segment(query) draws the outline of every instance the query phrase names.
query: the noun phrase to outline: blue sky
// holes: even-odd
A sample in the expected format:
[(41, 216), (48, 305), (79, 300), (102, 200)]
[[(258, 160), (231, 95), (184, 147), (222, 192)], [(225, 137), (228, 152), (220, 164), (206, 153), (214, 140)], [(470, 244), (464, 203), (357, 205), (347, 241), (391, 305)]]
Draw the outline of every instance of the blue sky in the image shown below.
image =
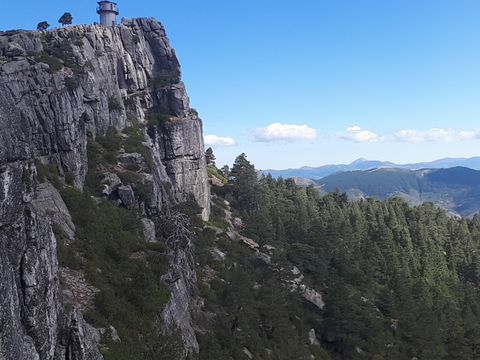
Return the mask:
[[(236, 155), (244, 151), (258, 168), (282, 168), (352, 161), (360, 157), (401, 162), (425, 161), (445, 157), (480, 156), (480, 0), (407, 0), (397, 1), (375, 0), (230, 0), (178, 0), (174, 1), (142, 0), (119, 1), (123, 17), (153, 16), (163, 22), (183, 68), (184, 78), (192, 103), (203, 119), (206, 137), (214, 146), (218, 164), (231, 163)], [(96, 21), (95, 1), (24, 0), (4, 3), (0, 23), (0, 29), (34, 28), (39, 21), (47, 20), (53, 25), (64, 11), (72, 12), (76, 24)]]

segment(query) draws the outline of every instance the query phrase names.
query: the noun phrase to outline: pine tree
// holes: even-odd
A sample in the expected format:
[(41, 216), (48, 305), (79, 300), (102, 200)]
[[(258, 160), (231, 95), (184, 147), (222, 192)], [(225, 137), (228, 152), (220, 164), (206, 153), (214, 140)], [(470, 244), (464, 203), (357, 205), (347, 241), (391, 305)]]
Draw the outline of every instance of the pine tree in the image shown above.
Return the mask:
[(206, 164), (209, 165), (215, 166), (215, 162), (216, 158), (211, 147), (210, 147), (205, 151)]
[(60, 17), (61, 18), (57, 21), (62, 24), (62, 26), (68, 25), (72, 24), (73, 20), (73, 17), (71, 13), (67, 12), (66, 12)]
[(236, 205), (239, 209), (247, 213), (250, 213), (257, 209), (258, 201), (258, 194), (259, 190), (257, 174), (255, 168), (247, 159), (246, 155), (243, 153), (237, 157), (230, 173), (231, 181), (233, 185), (233, 191), (232, 191)]
[(50, 25), (47, 21), (43, 21), (37, 24), (37, 30), (43, 31), (47, 30)]

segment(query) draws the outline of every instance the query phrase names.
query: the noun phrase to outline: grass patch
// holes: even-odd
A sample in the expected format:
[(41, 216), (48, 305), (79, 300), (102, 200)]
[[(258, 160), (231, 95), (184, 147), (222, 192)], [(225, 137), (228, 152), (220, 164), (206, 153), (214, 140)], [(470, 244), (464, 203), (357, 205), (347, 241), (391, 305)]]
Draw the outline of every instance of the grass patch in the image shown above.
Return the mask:
[(228, 179), (219, 173), (218, 169), (215, 166), (209, 165), (207, 167), (208, 176), (211, 177), (215, 177), (219, 179), (223, 184), (227, 184), (228, 183)]

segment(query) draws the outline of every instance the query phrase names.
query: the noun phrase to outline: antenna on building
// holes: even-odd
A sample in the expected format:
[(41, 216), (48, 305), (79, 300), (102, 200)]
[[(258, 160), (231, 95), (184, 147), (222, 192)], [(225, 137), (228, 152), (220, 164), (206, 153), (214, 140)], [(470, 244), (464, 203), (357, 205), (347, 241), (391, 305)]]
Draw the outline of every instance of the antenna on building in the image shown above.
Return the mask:
[(98, 3), (97, 12), (100, 16), (100, 24), (104, 26), (108, 26), (108, 27), (117, 25), (116, 24), (116, 18), (119, 14), (119, 9), (117, 3), (110, 1), (99, 1)]

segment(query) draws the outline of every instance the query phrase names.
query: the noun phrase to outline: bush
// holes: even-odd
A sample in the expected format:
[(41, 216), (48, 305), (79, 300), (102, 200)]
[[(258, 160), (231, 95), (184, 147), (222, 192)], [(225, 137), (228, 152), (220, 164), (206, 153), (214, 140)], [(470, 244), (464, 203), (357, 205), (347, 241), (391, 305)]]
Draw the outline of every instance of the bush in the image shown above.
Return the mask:
[(124, 110), (123, 109), (121, 102), (121, 101), (114, 97), (111, 97), (108, 102), (109, 110), (111, 112), (120, 111)]
[(171, 118), (171, 116), (167, 114), (155, 112), (151, 112), (147, 113), (146, 118), (148, 126), (152, 127), (163, 126), (169, 122)]
[(159, 88), (171, 86), (171, 85), (179, 83), (180, 79), (180, 75), (175, 73), (164, 73), (160, 74), (155, 75), (155, 77), (150, 80), (150, 85), (155, 88)]
[(70, 91), (74, 91), (76, 89), (80, 86), (80, 82), (79, 79), (73, 76), (71, 77), (65, 77), (64, 81), (65, 83), (66, 88)]
[(152, 155), (150, 149), (143, 145), (144, 136), (136, 123), (135, 125), (127, 128), (123, 131), (128, 137), (124, 141), (124, 146), (125, 152), (130, 153), (138, 153), (142, 155), (147, 165), (148, 170), (151, 172), (154, 167), (154, 163)]
[(81, 259), (78, 255), (73, 246), (67, 243), (61, 234), (54, 227), (54, 232), (56, 236), (57, 242), (58, 259), (60, 266), (69, 268), (75, 270), (79, 270), (81, 267)]
[(75, 177), (74, 173), (72, 172), (67, 172), (65, 175), (65, 183), (71, 186), (73, 186), (74, 185)]
[(215, 177), (219, 179), (223, 184), (227, 184), (229, 180), (222, 175), (221, 175), (216, 167), (211, 165), (208, 165), (207, 168), (208, 176), (211, 177)]
[(167, 249), (163, 243), (158, 242), (156, 243), (148, 243), (146, 244), (146, 248), (150, 251), (161, 253), (166, 253)]
[(97, 137), (96, 141), (102, 146), (104, 150), (103, 155), (104, 160), (109, 164), (116, 164), (118, 159), (117, 155), (120, 150), (122, 146), (123, 139), (118, 133), (116, 129), (112, 127), (109, 127), (105, 136)]
[(126, 171), (118, 173), (118, 175), (123, 183), (126, 184), (134, 184), (139, 183), (142, 181), (142, 177), (138, 174), (134, 172), (130, 171)]
[(212, 217), (206, 224), (217, 228), (225, 230), (228, 229), (229, 225), (227, 221), (223, 219), (215, 218)]
[(44, 52), (39, 55), (35, 56), (34, 60), (37, 62), (46, 64), (50, 67), (50, 72), (53, 73), (57, 72), (63, 69), (63, 63), (56, 57), (50, 55)]
[(65, 66), (72, 69), (74, 73), (78, 74), (81, 73), (83, 69), (79, 66), (78, 62), (70, 42), (70, 39), (64, 39), (63, 41), (55, 44), (53, 46), (49, 51), (52, 56), (62, 60), (64, 65)]
[(43, 165), (39, 160), (35, 160), (35, 164), (37, 171), (37, 177), (40, 182), (44, 182), (49, 181), (52, 185), (58, 189), (62, 187), (62, 183), (59, 178), (57, 168), (53, 164)]
[(93, 194), (100, 195), (102, 190), (102, 187), (99, 181), (98, 167), (106, 161), (103, 157), (103, 150), (101, 146), (97, 143), (93, 142), (88, 142), (87, 147), (88, 171), (85, 180), (85, 188)]

